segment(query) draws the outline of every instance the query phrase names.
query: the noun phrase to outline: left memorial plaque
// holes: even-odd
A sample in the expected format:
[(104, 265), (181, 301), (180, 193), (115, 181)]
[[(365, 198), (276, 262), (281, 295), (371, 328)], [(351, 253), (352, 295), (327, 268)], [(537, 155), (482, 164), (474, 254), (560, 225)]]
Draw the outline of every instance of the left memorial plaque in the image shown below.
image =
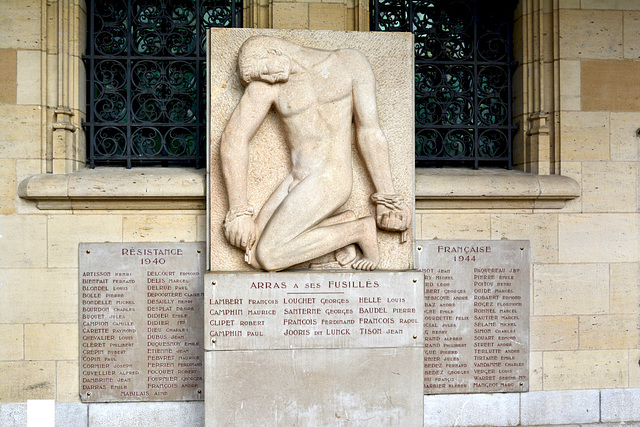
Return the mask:
[(200, 243), (80, 243), (79, 250), (79, 323), (80, 397), (83, 402), (151, 401), (172, 401), (203, 400), (203, 279), (205, 260), (205, 245)]

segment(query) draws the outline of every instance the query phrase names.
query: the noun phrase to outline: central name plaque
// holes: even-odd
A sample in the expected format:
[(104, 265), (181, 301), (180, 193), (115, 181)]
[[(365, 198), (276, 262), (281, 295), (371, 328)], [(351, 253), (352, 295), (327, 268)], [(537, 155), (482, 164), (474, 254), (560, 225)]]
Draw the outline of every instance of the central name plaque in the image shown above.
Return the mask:
[(530, 270), (528, 241), (416, 241), (416, 267), (424, 272), (425, 297), (424, 322), (424, 393), (431, 394), (504, 392), (528, 392), (529, 372), (529, 292)]
[(205, 350), (254, 350), (308, 348), (347, 348), (412, 347), (422, 344), (422, 313), (420, 309), (423, 299), (422, 276), (421, 272), (387, 272), (383, 275), (372, 272), (306, 272), (254, 273), (210, 273), (206, 275), (205, 292)]
[(203, 400), (203, 377), (202, 312), (205, 247), (203, 243), (81, 243), (79, 249), (79, 273), (80, 397), (83, 402), (167, 401)]

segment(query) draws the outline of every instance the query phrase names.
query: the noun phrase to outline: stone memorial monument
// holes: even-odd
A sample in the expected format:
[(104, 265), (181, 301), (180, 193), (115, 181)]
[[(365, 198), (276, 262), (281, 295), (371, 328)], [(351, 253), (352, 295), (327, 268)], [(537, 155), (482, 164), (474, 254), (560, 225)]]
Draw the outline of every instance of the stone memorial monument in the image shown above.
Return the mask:
[(413, 46), (411, 34), (356, 33), (319, 31), (212, 29), (209, 33), (209, 86), (210, 90), (208, 132), (210, 141), (208, 222), (209, 228), (209, 272), (205, 277), (205, 420), (207, 425), (333, 425), (343, 423), (386, 425), (416, 425), (422, 422), (423, 276), (413, 269)]

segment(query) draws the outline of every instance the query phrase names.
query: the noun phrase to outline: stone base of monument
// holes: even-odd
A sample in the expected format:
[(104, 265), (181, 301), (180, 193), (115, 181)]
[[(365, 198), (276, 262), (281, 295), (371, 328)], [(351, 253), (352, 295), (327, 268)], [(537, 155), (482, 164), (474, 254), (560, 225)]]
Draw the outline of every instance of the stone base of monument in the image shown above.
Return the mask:
[(323, 272), (306, 271), (281, 273), (210, 273), (205, 276), (205, 420), (206, 426), (231, 425), (255, 426), (296, 425), (330, 426), (339, 425), (381, 425), (398, 426), (421, 425), (423, 421), (423, 336), (422, 329), (423, 307), (423, 277), (421, 272), (375, 272), (335, 271)]

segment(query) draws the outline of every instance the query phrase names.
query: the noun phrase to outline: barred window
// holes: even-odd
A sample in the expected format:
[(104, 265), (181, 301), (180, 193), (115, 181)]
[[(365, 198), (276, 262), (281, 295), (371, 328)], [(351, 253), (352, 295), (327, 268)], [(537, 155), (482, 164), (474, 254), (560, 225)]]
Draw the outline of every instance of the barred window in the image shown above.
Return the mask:
[(87, 54), (83, 57), (87, 71), (87, 118), (86, 123), (88, 166), (118, 165), (127, 167), (149, 165), (202, 167), (205, 163), (206, 65), (206, 29), (210, 27), (237, 27), (241, 24), (242, 0), (87, 0), (88, 12), (88, 29)]
[(512, 141), (516, 128), (512, 123), (512, 76), (515, 69), (511, 44), (514, 7), (517, 1), (479, 0), (371, 0), (371, 30), (413, 32), (415, 41), (415, 136), (416, 164), (423, 166), (453, 165), (458, 166), (495, 166), (512, 168)]

